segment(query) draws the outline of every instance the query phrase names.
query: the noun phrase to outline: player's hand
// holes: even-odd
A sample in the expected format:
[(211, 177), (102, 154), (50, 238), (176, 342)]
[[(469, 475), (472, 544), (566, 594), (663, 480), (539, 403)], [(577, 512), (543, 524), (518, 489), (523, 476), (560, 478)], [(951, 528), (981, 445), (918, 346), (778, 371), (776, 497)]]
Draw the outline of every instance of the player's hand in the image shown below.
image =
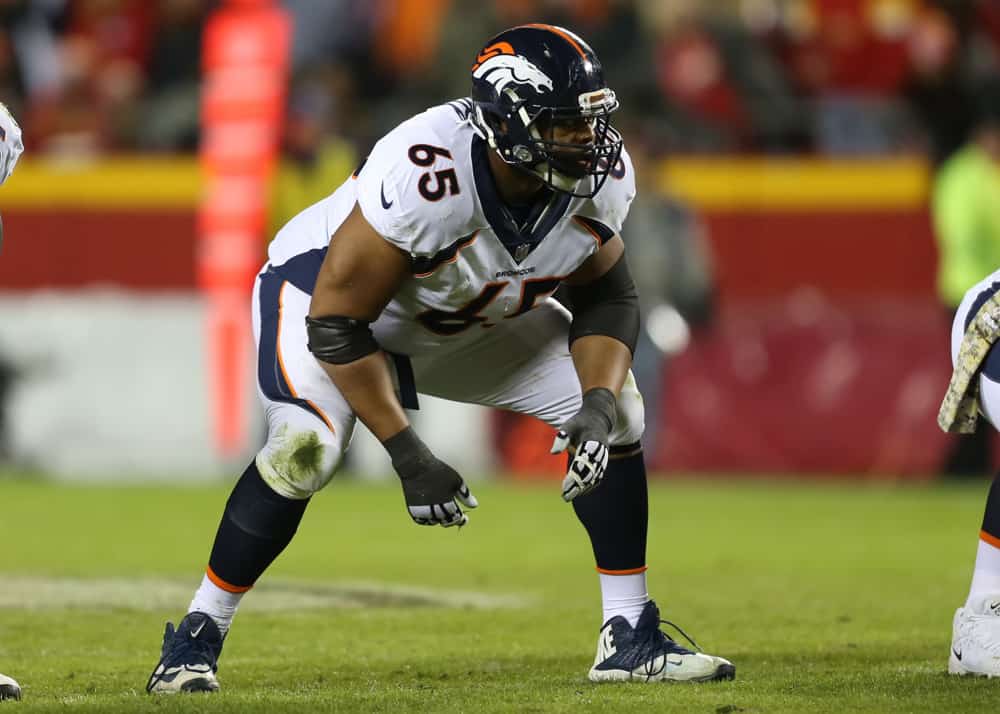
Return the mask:
[(454, 469), (433, 455), (411, 428), (407, 428), (386, 440), (383, 444), (391, 457), (393, 466), (400, 478), (408, 511), (414, 522), (420, 525), (462, 526), (468, 522), (468, 517), (462, 510), (461, 505), (471, 508), (477, 507), (478, 503), (463, 480)]
[(576, 451), (562, 485), (562, 497), (567, 502), (596, 488), (603, 478), (607, 466), (609, 454), (608, 443), (615, 419), (615, 397), (611, 391), (604, 388), (593, 388), (584, 393), (582, 407), (557, 433), (551, 451), (554, 455), (571, 447)]
[(0, 185), (11, 175), (17, 161), (23, 150), (22, 136), (20, 127), (4, 105), (0, 102)]

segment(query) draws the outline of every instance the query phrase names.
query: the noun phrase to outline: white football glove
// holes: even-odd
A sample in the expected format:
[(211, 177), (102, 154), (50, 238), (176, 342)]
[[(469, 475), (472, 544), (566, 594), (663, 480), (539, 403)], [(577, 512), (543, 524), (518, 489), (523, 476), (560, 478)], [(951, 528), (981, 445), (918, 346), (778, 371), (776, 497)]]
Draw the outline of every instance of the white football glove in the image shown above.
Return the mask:
[(557, 433), (551, 450), (552, 454), (561, 453), (571, 446), (575, 448), (575, 453), (562, 484), (562, 498), (567, 502), (596, 488), (603, 479), (609, 456), (608, 441), (614, 424), (616, 399), (610, 390), (603, 388), (593, 388), (584, 393), (582, 407)]
[(0, 102), (0, 185), (4, 182), (12, 173), (19, 157), (23, 151), (22, 134), (19, 126), (5, 106)]

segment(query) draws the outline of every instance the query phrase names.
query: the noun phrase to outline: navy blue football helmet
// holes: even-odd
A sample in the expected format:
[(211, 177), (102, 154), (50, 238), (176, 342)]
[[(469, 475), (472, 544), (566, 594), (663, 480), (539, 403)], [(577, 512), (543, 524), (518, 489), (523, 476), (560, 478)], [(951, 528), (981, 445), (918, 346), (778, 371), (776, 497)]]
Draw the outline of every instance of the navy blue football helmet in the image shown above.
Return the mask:
[[(553, 189), (581, 197), (592, 197), (597, 193), (619, 160), (622, 147), (621, 135), (610, 125), (610, 115), (620, 106), (615, 94), (605, 83), (602, 66), (595, 53), (580, 37), (561, 27), (543, 24), (531, 24), (511, 28), (491, 39), (479, 53), (472, 69), (473, 126), (505, 162), (535, 174)], [(561, 126), (560, 137), (588, 135), (589, 142), (557, 140), (554, 131)]]

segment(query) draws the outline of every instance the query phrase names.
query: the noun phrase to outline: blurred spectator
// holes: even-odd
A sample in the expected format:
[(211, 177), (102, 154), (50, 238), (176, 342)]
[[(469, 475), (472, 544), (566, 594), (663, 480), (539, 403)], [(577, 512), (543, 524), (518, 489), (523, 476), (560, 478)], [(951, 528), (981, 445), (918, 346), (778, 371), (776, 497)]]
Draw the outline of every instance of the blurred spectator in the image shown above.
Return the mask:
[(348, 104), (349, 90), (349, 78), (341, 74), (313, 73), (297, 80), (290, 97), (285, 128), (282, 155), (272, 180), (269, 217), (270, 227), (268, 236), (272, 238), (287, 221), (306, 207), (329, 195), (351, 174), (358, 164), (357, 153), (339, 131), (350, 111)]
[[(978, 104), (973, 135), (969, 143), (943, 164), (935, 180), (932, 207), (935, 231), (940, 253), (938, 280), (938, 290), (942, 303), (953, 313), (968, 289), (1000, 265), (1000, 133), (1000, 83), (994, 82), (977, 93)], [(989, 471), (992, 464), (990, 431), (984, 429), (970, 435), (959, 437), (945, 467), (945, 473), (962, 474), (982, 474)]]
[(659, 38), (655, 52), (655, 67), (657, 82), (665, 98), (683, 111), (689, 113), (705, 133), (711, 128), (717, 135), (710, 141), (716, 146), (700, 145), (701, 149), (735, 150), (746, 144), (750, 132), (747, 112), (741, 97), (728, 72), (719, 45), (702, 24), (686, 19)]
[(67, 153), (92, 153), (134, 145), (139, 97), (144, 88), (145, 69), (153, 34), (153, 9), (151, 4), (137, 0), (72, 0), (67, 6), (64, 22), (65, 30), (58, 48), (57, 60), (62, 72), (60, 85), (54, 93), (33, 99), (27, 120), (32, 129), (29, 138), (41, 151)]
[(65, 60), (75, 73), (74, 79), (80, 82), (96, 104), (101, 108), (107, 128), (101, 134), (107, 148), (116, 149), (133, 144), (138, 118), (138, 101), (145, 88), (145, 73), (154, 37), (154, 5), (144, 0), (72, 0), (68, 32), (63, 45), (71, 55)]
[(902, 93), (927, 134), (927, 150), (933, 162), (937, 165), (962, 145), (967, 138), (972, 120), (972, 105), (970, 89), (962, 71), (961, 56), (959, 52), (959, 31), (951, 16), (939, 9), (933, 8), (921, 13), (915, 24), (908, 45), (911, 73)]
[(51, 94), (57, 90), (61, 77), (61, 68), (58, 62), (57, 38), (56, 31), (65, 9), (65, 0), (6, 0), (0, 3), (0, 98), (19, 114), (24, 110), (22, 98)]
[(812, 0), (791, 4), (787, 28), (789, 38), (788, 55), (789, 67), (796, 81), (811, 94), (831, 94), (890, 95), (901, 86), (907, 71), (906, 37), (915, 18), (919, 3), (914, 0)]
[(150, 49), (146, 81), (147, 98), (142, 109), (136, 142), (143, 148), (152, 149), (195, 150), (199, 126), (200, 77), (202, 34), (206, 18), (205, 3), (201, 0), (159, 0), (156, 18), (156, 33)]
[(283, 4), (290, 13), (293, 21), (293, 35), (291, 63), (294, 72), (298, 72), (324, 63), (329, 64), (356, 57), (365, 52), (365, 46), (371, 43), (374, 24), (381, 11), (388, 10), (379, 2), (356, 2), (352, 0), (283, 0)]
[[(968, 87), (1000, 68), (1000, 3), (995, 0), (674, 0), (485, 0), (475, 3), (452, 0), (281, 0), (294, 22), (292, 67), (297, 72), (319, 66), (353, 75), (358, 105), (350, 135), (363, 144), (426, 105), (430, 96), (465, 96), (474, 51), (467, 38), (489, 36), (510, 26), (532, 22), (558, 23), (585, 35), (601, 53), (607, 76), (622, 100), (623, 116), (662, 121), (670, 150), (707, 153), (816, 151), (834, 154), (880, 154), (921, 149), (937, 163), (963, 142), (970, 120)], [(193, 150), (197, 147), (201, 33), (206, 15), (223, 0), (0, 0), (0, 98), (25, 116), (34, 148), (56, 153), (149, 150)]]
[(649, 137), (630, 131), (626, 141), (636, 171), (637, 195), (632, 204), (622, 237), (626, 244), (628, 261), (639, 292), (643, 325), (635, 351), (632, 369), (644, 398), (646, 433), (652, 443), (663, 434), (663, 417), (659, 408), (664, 402), (664, 386), (670, 357), (682, 351), (688, 343), (691, 329), (706, 326), (713, 318), (715, 289), (710, 251), (704, 226), (690, 207), (677, 198), (664, 191), (658, 180), (657, 167), (662, 161)]
[(713, 7), (718, 16), (707, 15), (701, 6), (689, 2), (666, 5), (642, 5), (644, 22), (654, 33), (654, 44), (649, 60), (654, 69), (659, 98), (654, 104), (661, 107), (663, 119), (673, 128), (668, 144), (673, 151), (721, 152), (760, 149), (771, 151), (803, 147), (805, 133), (801, 107), (792, 92), (787, 77), (768, 46), (732, 16), (733, 2)]
[(373, 0), (366, 2), (351, 0), (282, 0), (293, 20), (292, 73), (299, 74), (321, 68), (337, 74), (347, 73), (353, 77), (351, 93), (358, 101), (353, 109), (354, 123), (350, 126), (342, 125), (342, 131), (359, 145), (368, 145), (407, 114), (406, 109), (393, 107), (391, 96), (394, 90), (394, 69), (385, 67), (376, 58), (375, 34), (395, 11), (396, 0)]
[(793, 79), (804, 92), (815, 97), (814, 124), (815, 140), (822, 151), (833, 153), (884, 153), (898, 148), (896, 141), (905, 118), (893, 97), (899, 93), (908, 73), (907, 37), (916, 16), (918, 0), (813, 0), (793, 4), (789, 16), (786, 58)]

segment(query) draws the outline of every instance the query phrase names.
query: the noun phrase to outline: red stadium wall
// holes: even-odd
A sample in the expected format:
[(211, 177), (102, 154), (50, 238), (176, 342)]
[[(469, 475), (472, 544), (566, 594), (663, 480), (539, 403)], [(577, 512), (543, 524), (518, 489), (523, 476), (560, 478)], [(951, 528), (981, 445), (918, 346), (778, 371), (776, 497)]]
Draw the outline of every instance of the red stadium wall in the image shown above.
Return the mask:
[(14, 177), (0, 190), (0, 211), (3, 215), (5, 238), (0, 255), (0, 290), (69, 289), (107, 285), (133, 290), (195, 290), (195, 209), (202, 185), (195, 161), (178, 159), (156, 160), (114, 159), (91, 164), (67, 165), (25, 160)]
[(97, 285), (112, 285), (126, 289), (192, 291), (195, 287), (195, 215), (190, 209), (172, 210), (156, 207), (116, 208), (100, 213), (71, 208), (56, 210), (29, 208), (3, 209), (4, 230), (7, 238), (0, 253), (0, 290), (22, 290), (45, 288), (72, 289)]
[(934, 275), (936, 256), (928, 215), (922, 206), (909, 210), (896, 209), (849, 212), (831, 210), (770, 212), (710, 211), (705, 217), (716, 262), (721, 299), (726, 304), (784, 296), (804, 286), (816, 288), (835, 301), (855, 301), (860, 298), (875, 300), (898, 297), (932, 300), (934, 296)]
[[(926, 209), (928, 171), (920, 162), (773, 162), (759, 161), (676, 161), (663, 165), (659, 184), (698, 207), (710, 231), (721, 304), (716, 323), (668, 365), (664, 394), (645, 396), (662, 400), (664, 415), (662, 433), (647, 435), (647, 453), (656, 468), (672, 470), (926, 475), (934, 473), (946, 443), (932, 419), (948, 373), (947, 319), (934, 299), (935, 250)], [(0, 290), (114, 285), (134, 290), (195, 290), (195, 208), (202, 188), (196, 164), (188, 160), (148, 161), (118, 160), (90, 167), (65, 168), (27, 162), (0, 195), (6, 238), (0, 258)], [(548, 456), (551, 430), (532, 421), (500, 416), (505, 427), (496, 434), (504, 465), (527, 474), (559, 472), (564, 459)]]

